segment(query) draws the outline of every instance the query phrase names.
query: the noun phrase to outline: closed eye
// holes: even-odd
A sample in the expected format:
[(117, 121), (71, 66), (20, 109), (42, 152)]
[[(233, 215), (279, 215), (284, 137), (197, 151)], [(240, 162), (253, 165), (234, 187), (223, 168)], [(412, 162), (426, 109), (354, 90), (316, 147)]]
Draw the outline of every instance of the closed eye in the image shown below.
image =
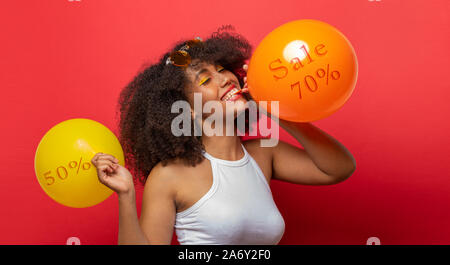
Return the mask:
[(201, 80), (199, 84), (200, 85), (202, 85), (208, 83), (208, 82), (210, 78), (205, 78)]
[[(210, 78), (205, 78), (201, 80), (199, 84), (200, 85), (207, 84), (210, 80)], [(218, 70), (216, 71), (221, 72), (227, 69), (225, 69), (225, 68), (219, 65)]]

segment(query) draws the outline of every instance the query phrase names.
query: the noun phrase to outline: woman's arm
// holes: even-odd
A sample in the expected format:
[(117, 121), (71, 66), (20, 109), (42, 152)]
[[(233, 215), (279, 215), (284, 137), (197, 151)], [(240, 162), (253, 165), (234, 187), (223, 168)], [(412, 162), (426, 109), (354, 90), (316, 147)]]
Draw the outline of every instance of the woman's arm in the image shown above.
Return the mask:
[(175, 185), (177, 180), (176, 176), (180, 174), (169, 167), (163, 167), (158, 163), (151, 171), (146, 181), (143, 193), (140, 219), (138, 219), (136, 208), (135, 193), (133, 188), (131, 193), (119, 194), (119, 233), (118, 244), (140, 244), (163, 245), (170, 245), (172, 238), (174, 229), (176, 213), (176, 206), (175, 202), (176, 190)]
[(280, 120), (280, 126), (295, 138), (305, 149), (298, 148), (280, 141), (278, 145), (272, 148), (273, 174), (273, 178), (299, 184), (314, 185), (324, 185), (335, 184), (348, 178), (353, 173), (356, 168), (356, 163), (354, 158), (350, 152), (344, 146), (331, 136), (310, 123), (302, 123)]
[(141, 217), (139, 221), (136, 208), (135, 190), (132, 175), (125, 167), (120, 165), (115, 157), (108, 154), (98, 153), (92, 158), (91, 162), (97, 169), (98, 178), (101, 183), (113, 190), (118, 194), (119, 206), (119, 225), (118, 244), (170, 244), (173, 233), (173, 228), (176, 210), (174, 202), (174, 198), (175, 191), (170, 171), (166, 170), (162, 170), (159, 164), (152, 170), (145, 185), (142, 202)]
[(163, 245), (170, 245), (172, 239), (176, 213), (175, 197), (176, 191), (175, 187), (176, 181), (176, 174), (168, 167), (163, 167), (159, 164), (153, 168), (146, 181), (143, 193), (142, 200), (141, 215), (139, 220), (137, 215), (135, 195), (135, 189), (132, 189), (130, 193), (124, 193), (119, 195), (119, 229), (118, 244), (140, 244)]
[(330, 175), (337, 176), (349, 176), (356, 168), (356, 163), (354, 158), (347, 148), (334, 138), (311, 123), (299, 123), (282, 120), (280, 122), (280, 126), (290, 133), (304, 148), (307, 153), (317, 166), (321, 170)]
[(164, 167), (159, 162), (151, 171), (146, 181), (143, 193), (142, 201), (141, 214), (139, 222), (143, 232), (147, 237), (151, 245), (170, 245), (172, 240), (175, 222), (176, 220), (176, 195), (178, 179), (179, 176), (183, 176), (184, 172), (181, 172), (174, 168), (168, 165)]
[(140, 244), (149, 244), (149, 243), (140, 226), (136, 208), (135, 191), (134, 190), (126, 194), (118, 194), (119, 206), (119, 222), (118, 243), (119, 245)]

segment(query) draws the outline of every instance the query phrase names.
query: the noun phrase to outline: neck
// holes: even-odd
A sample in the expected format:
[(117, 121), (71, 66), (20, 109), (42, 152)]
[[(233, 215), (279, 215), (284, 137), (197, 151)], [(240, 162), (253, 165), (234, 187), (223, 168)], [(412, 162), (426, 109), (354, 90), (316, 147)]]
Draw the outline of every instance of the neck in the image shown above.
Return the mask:
[(217, 135), (210, 136), (202, 135), (202, 142), (205, 148), (206, 152), (214, 157), (225, 160), (229, 160), (233, 161), (241, 159), (244, 155), (244, 152), (241, 146), (241, 142), (240, 138), (236, 135), (232, 136), (215, 136)]

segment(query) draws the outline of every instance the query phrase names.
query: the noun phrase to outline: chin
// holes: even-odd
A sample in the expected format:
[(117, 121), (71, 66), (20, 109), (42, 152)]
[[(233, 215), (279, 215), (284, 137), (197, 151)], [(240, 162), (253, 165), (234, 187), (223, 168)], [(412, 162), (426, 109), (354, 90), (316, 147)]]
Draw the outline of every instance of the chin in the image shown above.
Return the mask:
[(228, 101), (233, 104), (230, 105), (231, 109), (226, 107), (227, 103), (225, 100), (224, 105), (224, 113), (230, 113), (234, 112), (234, 118), (235, 118), (241, 113), (245, 111), (248, 107), (249, 106), (246, 106), (247, 101), (244, 97), (240, 97), (234, 101)]

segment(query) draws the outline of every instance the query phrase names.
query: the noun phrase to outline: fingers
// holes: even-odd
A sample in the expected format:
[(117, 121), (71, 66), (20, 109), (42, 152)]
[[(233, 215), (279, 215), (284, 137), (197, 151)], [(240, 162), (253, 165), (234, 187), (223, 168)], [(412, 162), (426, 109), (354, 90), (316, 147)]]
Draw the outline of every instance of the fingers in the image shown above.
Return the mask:
[(243, 88), (238, 92), (237, 93), (237, 94), (244, 93), (249, 93), (249, 89), (247, 88)]
[(98, 153), (92, 158), (91, 162), (95, 165), (99, 162), (103, 160), (108, 160), (114, 163), (118, 163), (119, 162), (118, 159), (113, 156), (108, 154)]
[(114, 165), (110, 162), (105, 162), (107, 163), (103, 163), (97, 166), (98, 178), (101, 183), (107, 186), (109, 185), (110, 177), (114, 176), (115, 172), (116, 173), (118, 165)]
[[(247, 80), (247, 76), (244, 76), (243, 79), (245, 85), (244, 86), (242, 90), (242, 93), (247, 93), (249, 92)], [(244, 63), (243, 68), (245, 71), (246, 73), (248, 70), (248, 66), (249, 65), (245, 64)]]
[(117, 168), (117, 165), (116, 165), (111, 162), (107, 161), (105, 162), (101, 162), (96, 164), (97, 169), (103, 172), (114, 173)]
[(98, 177), (103, 181), (106, 174), (113, 174), (118, 168), (118, 159), (111, 155), (101, 153), (97, 153), (91, 160), (91, 163), (97, 168), (98, 172)]
[(107, 165), (103, 165), (97, 168), (98, 172), (98, 177), (99, 181), (103, 184), (106, 184), (107, 182), (107, 173), (110, 173), (108, 169), (110, 167)]

